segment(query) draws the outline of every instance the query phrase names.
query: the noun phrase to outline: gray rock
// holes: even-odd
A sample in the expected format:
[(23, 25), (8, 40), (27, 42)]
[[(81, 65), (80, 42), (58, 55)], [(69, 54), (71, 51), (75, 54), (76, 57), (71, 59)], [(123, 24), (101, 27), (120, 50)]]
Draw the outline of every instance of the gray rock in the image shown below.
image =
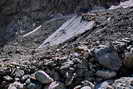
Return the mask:
[(30, 79), (30, 75), (24, 75), (21, 79), (22, 82), (25, 82), (29, 77)]
[(23, 76), (24, 75), (24, 71), (19, 69), (16, 69), (13, 75), (16, 77), (20, 77), (19, 78)]
[(104, 81), (104, 82), (96, 85), (95, 89), (112, 89), (114, 88), (110, 85), (114, 82), (111, 80), (107, 80), (109, 81)]
[(14, 79), (8, 75), (3, 77), (5, 81), (12, 81)]
[(28, 78), (25, 82), (26, 85), (30, 84), (31, 82), (30, 78), (29, 80)]
[(129, 52), (127, 52), (125, 53), (124, 66), (128, 68), (132, 68), (133, 66), (133, 53)]
[(118, 74), (114, 71), (104, 70), (99, 70), (96, 72), (96, 76), (106, 79), (109, 79), (114, 77)]
[(55, 81), (53, 82), (49, 85), (44, 87), (43, 89), (66, 89), (63, 83), (62, 83)]
[(67, 79), (65, 81), (65, 85), (69, 86), (70, 85), (71, 85), (73, 81), (76, 76), (75, 72), (74, 74), (71, 73), (70, 75), (67, 71), (66, 76), (67, 74)]
[(9, 89), (24, 89), (24, 85), (19, 82), (15, 82), (11, 84), (10, 84), (8, 88)]
[(62, 69), (66, 69), (70, 67), (70, 66), (74, 64), (72, 60), (68, 60), (65, 62), (61, 64), (63, 65), (59, 68), (62, 70)]
[(100, 46), (94, 49), (95, 57), (98, 62), (105, 67), (113, 70), (119, 70), (120, 66), (121, 68), (122, 63), (120, 58), (119, 57), (117, 52), (112, 48), (104, 45), (100, 45)]
[(19, 82), (21, 80), (18, 78), (14, 78), (16, 79), (14, 80)]
[(73, 88), (74, 89), (81, 89), (82, 86), (80, 85), (78, 85)]
[(94, 87), (95, 85), (89, 81), (88, 80), (84, 80), (83, 82), (82, 80), (82, 85), (84, 86), (88, 86), (92, 88), (90, 89), (94, 89)]
[(53, 82), (53, 80), (46, 72), (39, 70), (41, 71), (37, 71), (35, 74), (36, 81), (37, 80), (39, 81), (43, 84), (47, 84)]
[(114, 81), (114, 83), (112, 84), (115, 89), (133, 89), (133, 77), (123, 77), (119, 79)]
[(18, 89), (14, 86), (9, 86), (8, 89)]
[(93, 89), (89, 86), (85, 86), (80, 89)]
[(26, 86), (27, 88), (28, 89), (41, 89), (42, 88), (41, 84), (37, 83), (32, 83), (32, 82)]

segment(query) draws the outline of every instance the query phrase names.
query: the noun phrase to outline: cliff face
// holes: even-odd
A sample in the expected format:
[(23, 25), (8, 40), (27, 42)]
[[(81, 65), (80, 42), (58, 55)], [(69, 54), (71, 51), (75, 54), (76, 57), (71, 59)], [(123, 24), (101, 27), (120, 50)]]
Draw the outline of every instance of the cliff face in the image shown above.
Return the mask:
[(0, 42), (1, 44), (0, 45), (4, 44), (2, 43), (10, 38), (12, 38), (17, 34), (23, 34), (32, 30), (35, 26), (44, 22), (47, 18), (47, 16), (52, 16), (53, 14), (60, 13), (65, 14), (72, 13), (76, 11), (78, 11), (79, 8), (87, 8), (91, 9), (96, 6), (100, 6), (107, 7), (113, 4), (117, 4), (121, 1), (119, 0), (1, 0), (0, 3)]

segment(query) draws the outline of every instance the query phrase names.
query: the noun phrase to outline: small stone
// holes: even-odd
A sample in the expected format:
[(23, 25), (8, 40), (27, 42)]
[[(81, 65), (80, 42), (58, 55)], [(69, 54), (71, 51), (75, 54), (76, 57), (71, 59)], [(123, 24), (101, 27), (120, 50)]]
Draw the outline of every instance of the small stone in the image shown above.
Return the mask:
[(133, 89), (133, 84), (132, 86), (133, 82), (133, 77), (122, 77), (122, 78), (115, 80), (113, 84), (111, 85), (115, 88), (113, 89)]
[(80, 89), (93, 89), (89, 86), (85, 86)]
[(31, 79), (27, 79), (25, 83), (26, 89), (41, 89), (42, 88), (42, 84), (38, 81), (34, 79), (30, 78)]
[(19, 78), (15, 78), (15, 81), (20, 81), (20, 79)]
[(24, 89), (24, 85), (19, 82), (15, 82), (11, 84), (10, 84), (8, 88), (9, 89)]
[(18, 89), (14, 86), (9, 86), (8, 89)]
[(66, 89), (63, 83), (62, 83), (55, 81), (53, 82), (49, 85), (44, 87), (43, 89)]
[(48, 84), (52, 82), (53, 82), (53, 80), (46, 72), (42, 71), (37, 71), (35, 74), (36, 81), (37, 79), (39, 81), (43, 84)]
[(67, 60), (67, 61), (61, 64), (63, 65), (59, 68), (62, 70), (62, 69), (66, 69), (70, 67), (70, 66), (74, 64), (75, 63), (71, 60)]
[(24, 75), (24, 71), (19, 69), (16, 69), (14, 74), (12, 74), (16, 77), (20, 77), (19, 78), (23, 76)]
[(8, 89), (9, 85), (9, 82), (5, 81), (2, 81), (0, 87), (5, 87), (3, 88)]
[(114, 71), (103, 70), (99, 70), (96, 72), (96, 76), (106, 79), (109, 79), (114, 77), (118, 74)]
[(95, 57), (98, 62), (105, 67), (111, 69), (112, 70), (116, 70), (117, 72), (120, 68), (122, 64), (122, 62), (118, 55), (118, 53), (112, 48), (104, 45), (100, 45), (100, 46), (94, 49)]
[(93, 89), (94, 89), (94, 84), (87, 80), (83, 80), (85, 81), (82, 81), (82, 85), (85, 86), (89, 86)]
[(31, 82), (30, 78), (29, 80), (28, 78), (25, 82), (26, 85), (30, 84)]
[(74, 89), (81, 89), (82, 86), (80, 85), (76, 85), (78, 86), (74, 87)]
[(81, 54), (82, 55), (86, 52), (90, 51), (89, 50), (87, 46), (83, 45), (79, 46), (73, 50), (76, 50), (74, 51)]
[(3, 77), (5, 81), (10, 81), (8, 82), (13, 81), (13, 78), (8, 75)]
[(65, 81), (65, 85), (67, 85), (67, 86), (71, 85), (73, 81), (76, 76), (76, 73), (72, 74), (71, 72), (70, 75), (67, 71), (66, 75), (67, 79)]
[(28, 89), (41, 89), (42, 88), (41, 84), (37, 83), (31, 83), (33, 82), (29, 83), (26, 87)]
[(95, 89), (115, 89), (110, 85), (114, 82), (111, 80), (107, 80), (109, 81), (105, 81), (101, 83), (96, 85)]
[(21, 79), (22, 82), (25, 82), (29, 77), (30, 79), (30, 75), (24, 75)]
[(79, 57), (80, 55), (80, 54), (76, 52), (71, 55), (74, 57)]

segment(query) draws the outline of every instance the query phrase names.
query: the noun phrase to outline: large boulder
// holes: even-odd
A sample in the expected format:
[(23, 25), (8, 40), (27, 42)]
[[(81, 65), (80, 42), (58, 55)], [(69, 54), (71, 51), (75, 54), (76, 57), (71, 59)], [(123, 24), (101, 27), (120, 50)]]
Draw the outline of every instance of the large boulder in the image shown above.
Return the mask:
[(118, 53), (112, 48), (108, 46), (102, 45), (100, 45), (100, 46), (94, 49), (94, 52), (96, 60), (97, 61), (102, 65), (107, 68), (111, 69), (112, 70), (117, 70), (115, 71), (119, 70), (120, 66), (121, 68), (122, 62), (119, 56), (118, 57)]

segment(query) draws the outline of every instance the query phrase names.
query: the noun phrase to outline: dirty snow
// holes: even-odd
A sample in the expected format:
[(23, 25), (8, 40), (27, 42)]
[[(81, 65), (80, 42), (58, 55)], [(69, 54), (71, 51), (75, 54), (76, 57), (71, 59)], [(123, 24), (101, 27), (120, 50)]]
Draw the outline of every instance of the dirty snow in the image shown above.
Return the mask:
[(54, 33), (39, 46), (39, 48), (43, 48), (49, 46), (58, 45), (72, 38), (73, 37), (74, 37), (87, 31), (88, 30), (92, 29), (94, 27), (95, 23), (95, 21), (89, 21), (91, 22), (86, 21), (82, 21), (81, 23), (81, 18), (82, 18), (81, 16), (77, 17), (79, 16), (74, 16), (69, 20), (67, 21)]

